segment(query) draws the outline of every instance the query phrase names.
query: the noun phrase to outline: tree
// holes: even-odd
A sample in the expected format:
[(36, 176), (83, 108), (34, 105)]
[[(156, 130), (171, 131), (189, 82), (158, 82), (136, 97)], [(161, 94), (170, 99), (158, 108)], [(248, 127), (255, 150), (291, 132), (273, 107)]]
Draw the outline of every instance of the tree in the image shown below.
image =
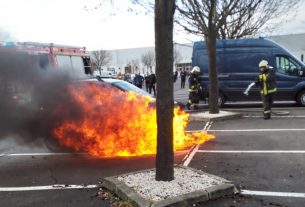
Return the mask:
[(209, 80), (210, 84), (209, 91), (209, 112), (212, 114), (219, 113), (218, 100), (218, 77), (216, 67), (216, 38), (239, 38), (256, 34), (261, 29), (271, 20), (279, 17), (285, 10), (285, 14), (297, 5), (301, 0), (284, 0), (280, 1), (276, 0), (221, 0), (223, 1), (215, 0), (180, 0), (177, 6), (178, 13), (176, 22), (188, 32), (194, 34), (203, 35), (205, 40), (208, 51), (209, 71)]
[[(147, 67), (147, 72), (150, 70), (148, 69), (155, 65), (155, 56), (154, 51), (149, 51), (145, 53), (141, 56), (141, 60), (143, 64), (143, 65)], [(145, 73), (144, 70), (143, 68), (143, 73)]]
[(108, 64), (108, 62), (109, 64), (112, 58), (112, 56), (110, 52), (105, 50), (95, 50), (97, 51), (92, 51), (92, 62), (96, 67), (99, 70), (100, 74), (101, 75), (102, 75), (101, 72), (101, 67)]
[(155, 0), (155, 42), (156, 64), (157, 86), (158, 84), (157, 93), (157, 144), (156, 167), (156, 181), (170, 181), (174, 179), (174, 169), (173, 132), (173, 108), (174, 104), (173, 91), (173, 77), (172, 73), (173, 65), (173, 30), (174, 14), (176, 6), (175, 4), (175, 0)]
[[(173, 67), (173, 33), (174, 15), (176, 7), (176, 0), (155, 0), (154, 5), (155, 33), (155, 44), (156, 64), (157, 86), (158, 84), (156, 104), (157, 108), (157, 144), (156, 167), (156, 181), (170, 181), (174, 179), (174, 160), (173, 137), (173, 109), (174, 105), (173, 92), (173, 77), (172, 73)], [(150, 0), (146, 0), (147, 4), (142, 1), (136, 0), (132, 0), (132, 2), (137, 3), (151, 10), (153, 4)]]
[(132, 73), (136, 73), (140, 72), (139, 65), (139, 59), (135, 58), (137, 59), (132, 59), (130, 62), (131, 69)]

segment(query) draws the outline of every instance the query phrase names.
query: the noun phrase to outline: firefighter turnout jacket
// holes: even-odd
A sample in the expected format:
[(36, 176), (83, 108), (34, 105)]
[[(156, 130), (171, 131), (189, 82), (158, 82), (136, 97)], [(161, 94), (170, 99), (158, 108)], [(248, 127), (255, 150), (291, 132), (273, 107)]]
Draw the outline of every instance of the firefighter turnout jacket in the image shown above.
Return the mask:
[(274, 70), (267, 68), (269, 69), (266, 69), (260, 73), (256, 81), (255, 80), (255, 85), (260, 87), (260, 91), (261, 95), (267, 95), (276, 92), (277, 90), (275, 82), (276, 82), (275, 77)]
[(191, 75), (189, 78), (189, 92), (199, 92), (200, 88), (200, 84), (198, 79), (198, 75), (192, 74)]

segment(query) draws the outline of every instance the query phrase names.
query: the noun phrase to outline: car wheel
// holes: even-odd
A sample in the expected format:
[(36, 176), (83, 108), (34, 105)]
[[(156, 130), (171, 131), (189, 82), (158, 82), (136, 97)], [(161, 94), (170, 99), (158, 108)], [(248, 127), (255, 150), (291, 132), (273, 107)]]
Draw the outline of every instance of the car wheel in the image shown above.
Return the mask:
[(44, 137), (44, 142), (46, 147), (52, 152), (59, 152), (65, 147), (61, 147), (58, 142), (59, 141), (55, 140), (55, 138), (50, 137), (46, 137), (45, 139)]
[[(218, 100), (218, 104), (219, 108), (225, 107), (224, 106), (224, 105), (226, 101), (225, 97), (220, 91), (219, 93)], [(206, 101), (209, 103), (209, 100)]]
[(298, 95), (296, 100), (298, 105), (304, 107), (305, 105), (305, 90), (301, 91)]

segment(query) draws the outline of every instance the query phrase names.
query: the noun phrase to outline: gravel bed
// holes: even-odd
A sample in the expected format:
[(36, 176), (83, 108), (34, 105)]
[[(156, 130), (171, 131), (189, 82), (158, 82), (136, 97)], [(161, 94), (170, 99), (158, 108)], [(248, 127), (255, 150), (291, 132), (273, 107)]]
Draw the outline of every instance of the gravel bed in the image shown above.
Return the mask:
[(210, 176), (206, 174), (201, 174), (192, 170), (193, 169), (174, 167), (174, 173), (175, 179), (169, 182), (163, 181), (155, 181), (155, 170), (146, 171), (133, 174), (129, 174), (124, 176), (119, 176), (117, 179), (133, 189), (144, 198), (151, 201), (159, 201), (184, 194), (199, 190), (203, 190), (209, 187), (215, 186), (224, 183), (223, 180), (218, 180), (217, 178)]

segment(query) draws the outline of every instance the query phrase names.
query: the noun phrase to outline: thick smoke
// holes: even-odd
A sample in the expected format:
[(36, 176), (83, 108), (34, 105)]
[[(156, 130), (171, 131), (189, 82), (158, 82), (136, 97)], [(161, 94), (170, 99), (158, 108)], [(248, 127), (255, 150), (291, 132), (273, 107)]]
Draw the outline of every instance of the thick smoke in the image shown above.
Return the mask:
[(72, 116), (79, 117), (78, 109), (67, 95), (66, 87), (72, 80), (72, 76), (62, 72), (57, 68), (41, 68), (39, 64), (38, 56), (22, 52), (18, 52), (14, 51), (10, 48), (0, 47), (0, 139), (11, 137), (21, 142), (32, 142), (37, 139), (52, 139), (51, 130), (55, 124), (59, 121), (60, 117), (54, 117), (52, 114), (54, 103), (61, 102), (70, 107), (66, 116)]

